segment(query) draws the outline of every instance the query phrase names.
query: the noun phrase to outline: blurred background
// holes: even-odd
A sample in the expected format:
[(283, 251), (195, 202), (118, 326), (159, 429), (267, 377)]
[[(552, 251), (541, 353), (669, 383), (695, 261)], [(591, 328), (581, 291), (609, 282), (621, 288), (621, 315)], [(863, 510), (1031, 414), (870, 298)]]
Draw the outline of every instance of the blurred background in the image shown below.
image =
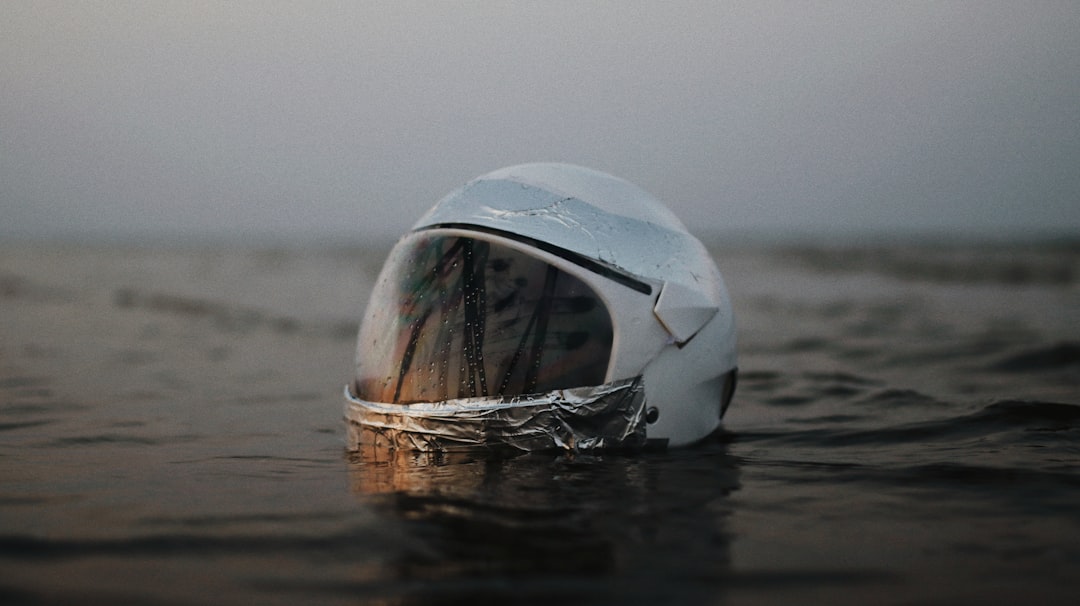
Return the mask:
[(441, 196), (475, 176), (506, 165), (530, 161), (563, 161), (587, 165), (631, 180), (664, 200), (698, 236), (728, 238), (845, 238), (851, 240), (920, 236), (985, 239), (1076, 236), (1080, 226), (1080, 3), (1070, 1), (831, 2), (523, 2), (4, 2), (0, 33), (0, 239), (35, 240), (170, 242), (390, 242)]

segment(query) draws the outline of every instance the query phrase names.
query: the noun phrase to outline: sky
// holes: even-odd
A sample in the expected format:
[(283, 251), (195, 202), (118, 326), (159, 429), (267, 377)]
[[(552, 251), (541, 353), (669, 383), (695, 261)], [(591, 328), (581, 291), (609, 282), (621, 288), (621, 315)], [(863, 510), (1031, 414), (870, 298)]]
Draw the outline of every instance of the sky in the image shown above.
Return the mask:
[(616, 1), (476, 2), (102, 2), (0, 0), (0, 238), (372, 241), (396, 238), (441, 197), (480, 174), (521, 162), (557, 161), (581, 164), (626, 178), (660, 198), (698, 235), (806, 235), (825, 238), (915, 234), (985, 237), (1080, 235), (1080, 2), (955, 1), (653, 2)]

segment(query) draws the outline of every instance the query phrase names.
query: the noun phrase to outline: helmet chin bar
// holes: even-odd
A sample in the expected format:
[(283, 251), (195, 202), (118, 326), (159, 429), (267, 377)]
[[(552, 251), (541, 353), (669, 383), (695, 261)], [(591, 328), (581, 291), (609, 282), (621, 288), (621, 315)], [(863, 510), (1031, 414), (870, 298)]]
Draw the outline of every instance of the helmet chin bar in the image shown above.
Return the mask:
[(482, 398), (467, 398), (434, 402), (395, 404), (372, 402), (359, 399), (348, 386), (345, 391), (348, 448), (355, 451), (364, 448), (439, 452), (482, 449), (507, 452), (625, 450), (639, 450), (646, 445), (645, 395), (641, 376), (596, 386), (565, 389), (539, 394)]

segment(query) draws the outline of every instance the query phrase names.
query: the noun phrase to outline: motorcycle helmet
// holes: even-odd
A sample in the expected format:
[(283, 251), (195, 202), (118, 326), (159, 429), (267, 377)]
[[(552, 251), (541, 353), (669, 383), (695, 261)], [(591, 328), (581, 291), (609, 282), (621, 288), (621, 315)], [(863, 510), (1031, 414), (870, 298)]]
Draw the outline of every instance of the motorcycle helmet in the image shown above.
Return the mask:
[(549, 450), (635, 449), (654, 444), (681, 446), (696, 442), (716, 430), (734, 392), (737, 371), (733, 311), (721, 275), (706, 249), (662, 203), (623, 179), (569, 164), (538, 163), (508, 167), (483, 175), (443, 198), (393, 247), (374, 286), (358, 335), (355, 378), (345, 389), (348, 449), (383, 448), (438, 452), (475, 447), (524, 451)]

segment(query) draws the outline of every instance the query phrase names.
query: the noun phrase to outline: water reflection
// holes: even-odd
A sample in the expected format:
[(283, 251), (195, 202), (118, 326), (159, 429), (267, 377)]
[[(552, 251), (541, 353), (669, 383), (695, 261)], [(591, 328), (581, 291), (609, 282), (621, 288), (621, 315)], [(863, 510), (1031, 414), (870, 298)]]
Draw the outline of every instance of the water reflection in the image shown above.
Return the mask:
[(516, 603), (549, 602), (554, 599), (582, 602), (676, 603), (713, 603), (723, 591), (730, 567), (730, 536), (726, 528), (730, 493), (738, 488), (738, 469), (721, 438), (694, 449), (636, 455), (575, 456), (530, 454), (509, 458), (477, 453), (440, 454), (369, 451), (352, 455), (348, 467), (354, 493), (390, 524), (399, 525), (418, 547), (404, 550), (383, 580), (395, 603), (450, 603), (498, 599)]

